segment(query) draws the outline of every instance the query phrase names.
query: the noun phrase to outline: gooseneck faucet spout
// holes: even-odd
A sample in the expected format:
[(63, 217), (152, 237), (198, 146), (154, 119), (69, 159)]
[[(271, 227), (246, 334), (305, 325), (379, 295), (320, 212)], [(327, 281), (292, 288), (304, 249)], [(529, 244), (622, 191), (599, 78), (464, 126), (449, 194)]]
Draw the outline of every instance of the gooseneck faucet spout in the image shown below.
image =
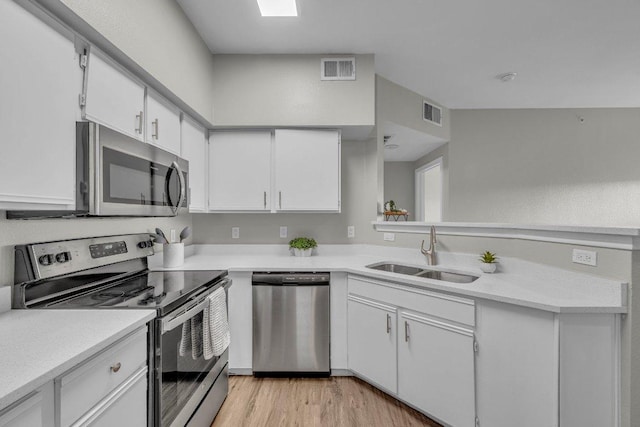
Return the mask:
[(429, 249), (425, 250), (424, 247), (424, 240), (422, 240), (421, 249), (421, 253), (426, 256), (428, 265), (436, 265), (436, 242), (437, 244), (435, 226), (432, 225), (430, 229), (430, 244)]

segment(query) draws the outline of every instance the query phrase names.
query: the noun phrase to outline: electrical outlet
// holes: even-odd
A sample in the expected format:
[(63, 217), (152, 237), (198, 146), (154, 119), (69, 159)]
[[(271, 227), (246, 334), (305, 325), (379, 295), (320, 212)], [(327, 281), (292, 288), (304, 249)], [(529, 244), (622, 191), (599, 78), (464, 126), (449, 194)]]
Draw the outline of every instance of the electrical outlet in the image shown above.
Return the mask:
[(395, 234), (393, 233), (384, 233), (383, 237), (384, 241), (395, 241)]
[(279, 232), (280, 238), (287, 238), (288, 233), (288, 229), (287, 226), (280, 226), (280, 230)]
[(577, 249), (573, 249), (572, 260), (575, 263), (593, 266), (597, 266), (597, 252)]
[(352, 225), (347, 227), (347, 237), (350, 238), (354, 238), (355, 236), (355, 226)]
[(240, 231), (239, 227), (232, 227), (232, 238), (235, 239), (239, 239), (240, 235)]

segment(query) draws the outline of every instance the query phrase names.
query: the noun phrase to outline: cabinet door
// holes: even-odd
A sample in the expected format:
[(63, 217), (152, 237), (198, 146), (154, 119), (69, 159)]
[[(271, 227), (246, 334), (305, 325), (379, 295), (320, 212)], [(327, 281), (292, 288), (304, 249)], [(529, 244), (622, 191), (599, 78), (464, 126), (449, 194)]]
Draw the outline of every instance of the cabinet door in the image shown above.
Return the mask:
[(72, 34), (54, 24), (50, 26), (13, 1), (1, 1), (0, 6), (0, 37), (2, 45), (0, 52), (0, 138), (0, 209), (73, 209), (75, 205), (75, 124), (80, 112), (78, 100), (82, 79), (82, 73), (74, 47)]
[(399, 397), (449, 425), (460, 427), (475, 427), (475, 406), (474, 341), (473, 331), (412, 313), (401, 311), (398, 335), (400, 340), (398, 347), (398, 393)]
[(144, 103), (145, 87), (128, 75), (125, 71), (98, 52), (92, 49), (88, 63), (87, 74), (85, 81), (85, 97), (84, 118), (99, 123), (137, 139), (144, 140)]
[(146, 121), (146, 141), (178, 155), (180, 155), (181, 147), (180, 111), (158, 95), (153, 92), (149, 92), (147, 98)]
[(127, 426), (136, 427), (147, 427), (147, 368), (144, 367), (131, 377), (111, 395), (77, 421), (73, 426), (100, 427)]
[(189, 162), (189, 184), (190, 188), (189, 207), (189, 212), (204, 212), (206, 209), (205, 201), (206, 197), (206, 163), (207, 159), (206, 152), (206, 135), (204, 129), (186, 117), (181, 122), (182, 133), (181, 137), (182, 143), (182, 157)]
[(340, 135), (338, 131), (326, 130), (275, 130), (275, 173), (276, 209), (280, 211), (327, 211), (340, 212)]
[(220, 211), (269, 211), (271, 207), (271, 133), (267, 131), (256, 131), (254, 132), (211, 132), (209, 143), (209, 210)]
[(53, 427), (54, 423), (54, 404), (53, 383), (50, 382), (37, 390), (11, 405), (7, 408), (0, 411), (0, 426), (5, 427)]
[(396, 308), (372, 300), (349, 294), (348, 299), (348, 343), (348, 363), (349, 369), (358, 374), (368, 381), (373, 383), (393, 394), (397, 393), (396, 314)]

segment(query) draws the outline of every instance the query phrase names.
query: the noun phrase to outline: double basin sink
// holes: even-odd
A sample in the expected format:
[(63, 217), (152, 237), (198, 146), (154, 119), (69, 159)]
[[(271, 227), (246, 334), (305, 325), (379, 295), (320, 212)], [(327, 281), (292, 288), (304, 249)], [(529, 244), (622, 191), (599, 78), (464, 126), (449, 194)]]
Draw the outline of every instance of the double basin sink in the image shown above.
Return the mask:
[(368, 265), (366, 267), (371, 269), (406, 275), (416, 277), (425, 278), (456, 283), (471, 283), (479, 277), (465, 274), (446, 271), (435, 270), (386, 262), (382, 262)]

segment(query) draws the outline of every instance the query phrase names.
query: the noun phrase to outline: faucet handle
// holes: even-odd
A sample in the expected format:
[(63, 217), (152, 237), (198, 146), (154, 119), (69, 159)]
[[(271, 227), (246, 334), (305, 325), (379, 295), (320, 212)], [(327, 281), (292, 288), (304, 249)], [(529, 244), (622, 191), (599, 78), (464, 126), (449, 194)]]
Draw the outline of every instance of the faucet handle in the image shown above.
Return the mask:
[(426, 241), (422, 240), (421, 247), (421, 252), (423, 255), (427, 255), (428, 253), (428, 251), (424, 249), (424, 242)]

